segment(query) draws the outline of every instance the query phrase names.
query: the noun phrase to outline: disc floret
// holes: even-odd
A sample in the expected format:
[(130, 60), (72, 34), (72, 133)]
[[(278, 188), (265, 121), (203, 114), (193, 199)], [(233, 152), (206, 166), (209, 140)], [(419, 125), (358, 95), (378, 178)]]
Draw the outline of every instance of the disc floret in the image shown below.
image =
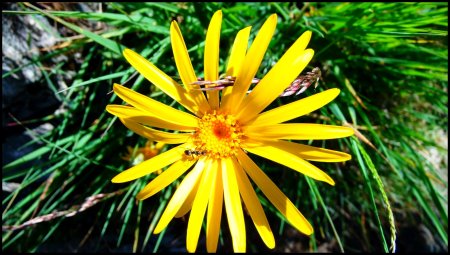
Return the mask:
[(197, 150), (205, 151), (207, 156), (218, 159), (221, 158), (226, 158), (236, 154), (237, 150), (240, 146), (240, 143), (244, 136), (239, 123), (233, 115), (223, 114), (215, 110), (212, 112), (204, 115), (199, 122), (199, 126), (193, 136), (194, 144)]

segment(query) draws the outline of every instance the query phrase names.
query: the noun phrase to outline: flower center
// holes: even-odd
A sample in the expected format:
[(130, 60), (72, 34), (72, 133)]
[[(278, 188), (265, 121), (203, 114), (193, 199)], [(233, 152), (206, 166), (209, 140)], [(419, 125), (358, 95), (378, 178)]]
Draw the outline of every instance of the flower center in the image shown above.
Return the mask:
[(200, 151), (204, 155), (215, 158), (225, 158), (236, 154), (237, 150), (240, 146), (240, 142), (243, 136), (239, 122), (231, 115), (226, 115), (213, 111), (212, 113), (208, 113), (203, 116), (199, 123), (199, 126), (193, 136), (194, 143), (196, 151)]

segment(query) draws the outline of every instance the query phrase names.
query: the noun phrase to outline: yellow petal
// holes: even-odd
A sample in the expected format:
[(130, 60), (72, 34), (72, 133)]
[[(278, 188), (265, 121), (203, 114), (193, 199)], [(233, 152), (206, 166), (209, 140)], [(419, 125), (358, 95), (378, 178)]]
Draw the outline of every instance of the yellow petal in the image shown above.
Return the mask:
[(124, 56), (131, 65), (141, 74), (165, 93), (178, 102), (191, 112), (198, 115), (198, 107), (189, 95), (186, 90), (170, 77), (163, 72), (150, 62), (135, 52), (129, 49), (125, 49), (123, 52)]
[(245, 97), (252, 80), (257, 72), (266, 50), (269, 44), (275, 30), (277, 21), (277, 15), (273, 13), (266, 21), (261, 28), (259, 32), (253, 42), (248, 51), (234, 83), (232, 92), (228, 100), (224, 102), (223, 109), (226, 111), (230, 110), (231, 113), (234, 113), (244, 97)]
[(307, 235), (311, 235), (313, 232), (313, 228), (302, 214), (298, 210), (295, 206), (283, 193), (270, 179), (243, 151), (239, 150), (237, 156), (241, 165), (247, 173), (268, 199), (286, 218), (291, 225), (301, 232)]
[[(246, 144), (243, 144), (243, 148), (248, 151), (252, 153), (268, 159), (291, 168), (297, 171), (317, 180), (324, 181), (331, 185), (335, 184), (332, 178), (330, 177), (324, 172), (318, 168), (308, 162), (304, 160), (299, 156), (289, 151), (286, 151), (278, 147), (270, 146), (274, 144), (268, 141), (260, 141), (262, 145), (256, 146), (246, 146)], [(249, 139), (249, 143), (254, 142)]]
[(265, 125), (276, 124), (284, 122), (298, 117), (309, 113), (318, 109), (327, 104), (337, 97), (341, 90), (334, 88), (313, 95), (285, 105), (276, 108), (262, 113), (256, 117), (256, 119), (250, 124), (254, 126), (259, 125)]
[(240, 167), (232, 158), (222, 159), (222, 174), (224, 191), (224, 195), (225, 207), (229, 226), (232, 237), (233, 248), (234, 252), (246, 252), (246, 240), (245, 225), (242, 208), (236, 176), (235, 172), (235, 168)]
[(186, 126), (181, 124), (176, 123), (176, 119), (174, 122), (171, 118), (167, 118), (161, 119), (160, 117), (148, 112), (133, 107), (122, 105), (107, 105), (106, 110), (110, 113), (122, 119), (126, 119), (134, 122), (144, 124), (149, 126), (167, 129), (183, 131), (195, 131), (195, 127)]
[(247, 97), (243, 100), (242, 104), (238, 108), (237, 118), (243, 123), (246, 123), (250, 120), (252, 120), (285, 90), (307, 65), (313, 57), (314, 53), (313, 49), (308, 49), (299, 54), (298, 51), (292, 52), (292, 47), (263, 78)]
[(118, 84), (114, 84), (114, 92), (121, 98), (126, 102), (135, 107), (139, 109), (153, 114), (161, 119), (166, 120), (171, 122), (175, 122), (185, 126), (196, 127), (199, 119), (193, 115), (173, 108), (169, 106), (145, 96), (132, 90)]
[(212, 182), (215, 180), (211, 179), (214, 177), (213, 173), (217, 168), (217, 164), (212, 164), (211, 160), (206, 160), (206, 164), (205, 169), (203, 173), (201, 182), (193, 204), (189, 219), (187, 230), (186, 245), (188, 252), (192, 253), (196, 251), (199, 236), (200, 232), (207, 206), (208, 206), (209, 194), (211, 191)]
[(237, 34), (233, 44), (228, 62), (227, 67), (226, 75), (236, 77), (238, 74), (240, 69), (241, 69), (246, 53), (248, 45), (248, 41), (251, 29), (251, 25), (239, 31)]
[(183, 151), (184, 149), (184, 145), (180, 145), (167, 151), (157, 155), (137, 165), (126, 170), (115, 176), (112, 180), (113, 183), (121, 183), (133, 180), (158, 170), (182, 158)]
[[(222, 18), (222, 11), (218, 10), (220, 11), (216, 11), (211, 20), (208, 28), (206, 37), (205, 41), (204, 62), (204, 73), (206, 81), (214, 81), (218, 80), (219, 53), (220, 34)], [(208, 100), (210, 105), (212, 109), (218, 109), (219, 105), (219, 93), (216, 89), (211, 91), (207, 91)]]
[[(158, 151), (162, 149), (165, 145), (165, 143), (163, 142), (157, 142), (155, 146), (154, 144), (154, 148), (158, 150)], [(149, 144), (152, 143), (150, 140), (148, 142)]]
[(155, 226), (154, 234), (158, 234), (166, 227), (183, 204), (198, 180), (203, 172), (204, 166), (204, 160), (200, 159), (197, 163), (193, 170), (189, 172), (183, 180), (180, 185), (175, 192), (166, 207), (156, 227)]
[(178, 178), (188, 169), (195, 163), (195, 161), (179, 160), (171, 165), (169, 168), (159, 175), (148, 184), (138, 193), (136, 197), (139, 201), (147, 198), (155, 194), (173, 182)]
[[(226, 74), (228, 76), (236, 77), (238, 73), (242, 66), (245, 56), (248, 44), (249, 34), (250, 36), (251, 25), (239, 31), (235, 39), (233, 44), (228, 62)], [(226, 87), (222, 92), (222, 106), (227, 100), (232, 91), (232, 87)]]
[(265, 141), (264, 145), (269, 147), (273, 147), (286, 152), (294, 154), (298, 156), (303, 159), (312, 161), (325, 162), (341, 162), (346, 161), (351, 159), (351, 155), (343, 152), (326, 149), (312, 146), (295, 143), (281, 140), (274, 141)]
[(290, 123), (286, 124), (277, 124), (261, 126), (249, 126), (245, 131), (246, 135), (253, 138), (264, 139), (285, 139), (306, 140), (310, 140), (333, 139), (347, 137), (353, 135), (354, 133), (353, 129), (349, 127), (329, 125), (318, 124), (300, 123)]
[(120, 118), (120, 121), (129, 129), (141, 136), (153, 141), (157, 141), (162, 142), (166, 144), (177, 144), (186, 142), (192, 134), (184, 133), (169, 133), (146, 127), (129, 119)]
[(210, 107), (202, 91), (193, 89), (192, 83), (198, 81), (193, 68), (182, 34), (176, 21), (172, 21), (171, 25), (170, 30), (171, 43), (175, 61), (179, 74), (181, 79), (192, 99), (196, 102), (199, 107), (200, 112), (203, 114), (210, 109)]
[(177, 218), (183, 217), (185, 215), (192, 209), (193, 202), (195, 198), (195, 196), (198, 190), (200, 183), (199, 177), (197, 181), (193, 186), (193, 187), (185, 200), (183, 204), (177, 212), (174, 217)]
[(213, 178), (212, 176), (213, 184), (209, 197), (208, 210), (207, 214), (206, 237), (206, 244), (208, 253), (214, 253), (217, 251), (217, 247), (220, 229), (223, 199), (223, 187), (222, 178), (221, 163), (216, 161), (217, 168), (212, 167), (213, 173)]
[(259, 200), (247, 176), (239, 166), (236, 170), (237, 181), (242, 198), (250, 215), (257, 230), (265, 244), (272, 250), (275, 246), (275, 242), (273, 234), (263, 209)]
[(244, 124), (250, 117), (252, 118), (261, 111), (281, 94), (300, 73), (309, 62), (313, 55), (313, 50), (304, 51), (310, 40), (312, 34), (311, 31), (307, 31), (300, 36), (296, 41), (283, 55), (278, 62), (258, 84), (252, 91), (239, 108), (241, 113), (244, 118), (241, 122), (245, 119)]

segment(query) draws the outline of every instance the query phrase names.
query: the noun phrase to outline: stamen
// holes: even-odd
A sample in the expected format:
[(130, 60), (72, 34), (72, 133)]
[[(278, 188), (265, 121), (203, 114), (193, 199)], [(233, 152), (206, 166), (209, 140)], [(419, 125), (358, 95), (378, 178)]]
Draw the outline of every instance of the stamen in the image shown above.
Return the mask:
[(212, 113), (205, 114), (200, 121), (199, 126), (193, 136), (193, 142), (196, 147), (195, 150), (207, 152), (204, 155), (214, 158), (225, 158), (236, 154), (242, 140), (244, 136), (238, 121), (231, 115), (225, 115), (214, 110)]

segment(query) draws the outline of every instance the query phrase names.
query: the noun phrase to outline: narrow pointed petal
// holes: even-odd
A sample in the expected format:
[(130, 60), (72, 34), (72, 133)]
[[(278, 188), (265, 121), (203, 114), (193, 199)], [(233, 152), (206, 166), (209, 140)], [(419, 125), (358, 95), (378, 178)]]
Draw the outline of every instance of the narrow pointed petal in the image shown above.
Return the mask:
[(268, 46), (275, 30), (277, 22), (277, 15), (273, 13), (266, 21), (261, 28), (249, 49), (246, 55), (240, 70), (232, 87), (233, 91), (228, 100), (224, 102), (223, 109), (227, 111), (230, 110), (231, 113), (235, 113), (243, 98), (245, 97), (252, 80), (257, 72)]
[(186, 90), (170, 77), (150, 62), (135, 52), (129, 49), (125, 49), (123, 52), (124, 56), (131, 65), (142, 75), (165, 93), (182, 105), (187, 109), (193, 113), (198, 115), (198, 107), (191, 97), (189, 95)]
[[(242, 147), (246, 150), (252, 153), (286, 166), (317, 180), (326, 182), (330, 184), (330, 185), (334, 185), (335, 183), (331, 177), (321, 170), (300, 157), (296, 154), (273, 146), (270, 146), (274, 144), (267, 141), (261, 141), (259, 146), (250, 145), (252, 146), (243, 145)], [(249, 139), (249, 144), (253, 142)]]
[(197, 182), (194, 184), (192, 189), (185, 200), (183, 204), (180, 208), (176, 213), (174, 217), (177, 218), (179, 218), (185, 216), (192, 208), (193, 202), (197, 193), (200, 183), (200, 178), (198, 178)]
[(313, 229), (309, 222), (306, 219), (298, 210), (295, 206), (283, 193), (270, 179), (246, 154), (246, 153), (240, 150), (237, 155), (238, 160), (244, 169), (247, 173), (268, 199), (286, 218), (291, 225), (301, 232), (307, 235), (311, 235), (313, 233)]
[(291, 47), (277, 63), (264, 77), (252, 91), (244, 100), (239, 108), (240, 109), (237, 116), (242, 123), (246, 123), (251, 120), (252, 120), (274, 100), (279, 97), (279, 96), (303, 70), (311, 60), (314, 54), (313, 49), (308, 49), (299, 54), (298, 51), (293, 52)]
[(229, 226), (232, 237), (233, 248), (234, 252), (246, 252), (246, 238), (245, 225), (242, 208), (236, 176), (235, 171), (235, 167), (241, 167), (230, 158), (226, 159), (222, 160), (222, 174), (224, 191), (224, 195), (225, 207)]
[[(226, 75), (229, 76), (236, 77), (238, 74), (241, 68), (247, 51), (249, 35), (250, 35), (251, 25), (239, 31), (237, 35), (233, 44), (228, 62), (226, 71)], [(232, 91), (232, 87), (226, 87), (222, 92), (222, 98), (221, 107), (229, 100), (229, 96)]]
[(184, 145), (180, 145), (167, 151), (157, 155), (141, 163), (122, 172), (114, 177), (111, 181), (114, 183), (121, 183), (130, 181), (146, 175), (163, 168), (182, 158), (183, 151), (184, 149)]
[(126, 102), (135, 107), (143, 111), (149, 112), (162, 119), (170, 119), (171, 121), (175, 121), (181, 125), (196, 127), (199, 119), (195, 116), (190, 114), (173, 108), (165, 104), (150, 98), (134, 91), (118, 84), (114, 84), (114, 92), (121, 98)]
[(246, 53), (247, 50), (249, 37), (251, 29), (251, 25), (239, 31), (237, 34), (233, 44), (228, 62), (226, 71), (226, 75), (236, 77), (238, 74), (240, 69), (241, 69)]
[(281, 123), (304, 115), (314, 111), (322, 107), (330, 102), (336, 98), (339, 94), (340, 90), (336, 88), (333, 88), (313, 95), (285, 105), (276, 108), (262, 113), (258, 115), (251, 125), (255, 126), (260, 125), (268, 125)]
[(301, 123), (290, 123), (286, 124), (277, 124), (261, 126), (251, 126), (247, 128), (245, 132), (249, 137), (261, 139), (283, 139), (306, 140), (316, 140), (333, 139), (347, 137), (353, 135), (354, 133), (353, 129), (349, 127), (330, 125), (317, 124)]
[(197, 246), (201, 228), (205, 214), (207, 206), (208, 206), (209, 194), (211, 191), (211, 187), (214, 180), (212, 178), (214, 177), (213, 172), (216, 171), (217, 166), (216, 164), (212, 164), (211, 160), (206, 160), (205, 168), (198, 191), (195, 198), (190, 215), (188, 224), (187, 231), (186, 243), (187, 251), (191, 253), (195, 252)]
[(198, 90), (193, 90), (192, 83), (198, 81), (194, 71), (184, 40), (176, 20), (171, 23), (170, 31), (171, 43), (175, 61), (180, 77), (187, 90), (191, 97), (197, 104), (202, 114), (211, 109), (202, 91)]
[[(221, 28), (222, 16), (222, 11), (218, 10), (220, 11), (216, 11), (211, 20), (208, 28), (205, 42), (204, 61), (204, 73), (206, 81), (214, 81), (218, 80), (219, 54), (220, 32)], [(212, 109), (218, 109), (219, 105), (219, 93), (216, 89), (211, 91), (207, 91), (208, 101)]]
[(146, 111), (141, 110), (137, 108), (123, 105), (107, 105), (106, 110), (110, 113), (116, 116), (121, 119), (124, 119), (138, 123), (154, 127), (182, 131), (195, 131), (195, 127), (188, 126), (177, 123), (177, 121), (170, 118), (165, 117), (162, 119), (158, 116)]
[(221, 217), (222, 213), (223, 195), (222, 170), (221, 172), (221, 162), (216, 162), (217, 168), (216, 170), (213, 170), (213, 178), (212, 176), (213, 184), (209, 197), (208, 210), (207, 214), (206, 237), (206, 244), (208, 253), (213, 253), (217, 252), (217, 247), (220, 230)]
[(180, 75), (180, 77), (183, 83), (187, 88), (191, 87), (191, 83), (197, 81), (197, 78), (190, 59), (183, 37), (179, 27), (176, 21), (172, 21), (170, 29), (171, 43), (176, 65)]
[(162, 142), (166, 144), (176, 144), (185, 143), (189, 138), (192, 135), (188, 133), (171, 133), (165, 132), (150, 128), (144, 126), (131, 120), (127, 119), (120, 118), (120, 120), (127, 128), (131, 130), (137, 134), (150, 140), (155, 141)]
[(153, 195), (160, 191), (167, 186), (172, 183), (182, 175), (188, 169), (196, 162), (194, 161), (179, 160), (171, 165), (169, 168), (159, 175), (148, 184), (138, 193), (136, 197), (138, 200), (142, 200), (148, 198)]
[(198, 180), (202, 175), (204, 168), (204, 160), (199, 160), (193, 170), (188, 173), (181, 183), (173, 195), (171, 199), (167, 205), (157, 225), (154, 230), (154, 234), (158, 234), (164, 229), (165, 229), (174, 216), (178, 211), (183, 204)]
[(306, 145), (296, 143), (287, 141), (279, 140), (271, 141), (264, 141), (264, 145), (268, 147), (272, 147), (278, 150), (282, 150), (300, 157), (301, 158), (307, 160), (321, 162), (341, 162), (346, 161), (351, 159), (351, 155), (343, 152), (332, 150)]
[[(246, 116), (248, 114), (241, 111), (252, 110), (250, 113), (251, 118), (255, 117), (255, 115), (261, 111), (281, 94), (289, 85), (301, 72), (309, 62), (313, 55), (313, 50), (304, 51), (311, 38), (312, 32), (310, 31), (305, 31), (296, 41), (283, 55), (273, 68), (265, 76), (242, 103), (242, 106), (240, 107), (242, 116)], [(247, 108), (250, 103), (253, 105)]]
[(263, 209), (259, 200), (247, 176), (240, 166), (239, 168), (236, 168), (236, 175), (240, 193), (243, 200), (249, 213), (258, 232), (264, 242), (268, 248), (273, 249), (275, 246), (275, 242), (273, 234)]

